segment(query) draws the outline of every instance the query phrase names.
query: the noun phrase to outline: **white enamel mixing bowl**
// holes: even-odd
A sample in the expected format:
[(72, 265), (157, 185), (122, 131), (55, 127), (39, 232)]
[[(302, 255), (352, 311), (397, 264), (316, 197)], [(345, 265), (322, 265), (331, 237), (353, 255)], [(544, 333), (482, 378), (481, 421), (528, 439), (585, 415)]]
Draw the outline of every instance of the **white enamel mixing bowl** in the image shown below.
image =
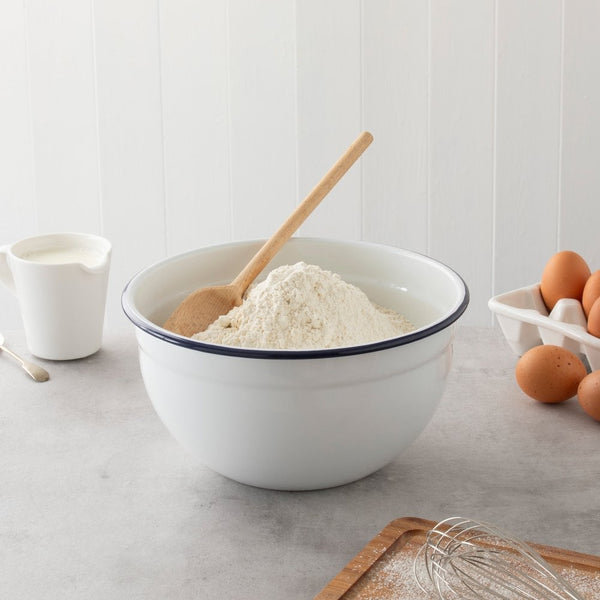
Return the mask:
[(179, 302), (195, 288), (231, 282), (263, 242), (250, 241), (203, 248), (157, 262), (132, 278), (122, 296), (123, 309), (136, 328), (142, 377), (155, 410), (175, 439), (202, 462), (220, 474), (246, 484), (281, 490), (304, 490), (331, 487), (354, 481), (380, 469), (401, 453), (423, 431), (439, 404), (450, 368), (454, 325), (466, 308), (470, 297), (465, 283), (453, 270), (430, 258), (405, 250), (370, 243), (301, 238), (292, 238), (266, 270), (302, 261), (336, 272), (346, 281), (361, 287), (374, 302), (402, 313), (418, 327), (415, 332), (363, 346), (316, 350), (260, 350), (207, 344), (173, 334), (160, 326)]

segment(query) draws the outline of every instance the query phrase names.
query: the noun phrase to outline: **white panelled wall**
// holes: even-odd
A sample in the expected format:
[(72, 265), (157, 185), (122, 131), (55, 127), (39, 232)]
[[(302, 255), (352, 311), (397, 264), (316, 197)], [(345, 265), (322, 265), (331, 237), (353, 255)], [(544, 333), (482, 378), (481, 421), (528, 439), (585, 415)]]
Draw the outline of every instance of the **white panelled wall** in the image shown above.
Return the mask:
[[(0, 4), (0, 245), (37, 233), (75, 230), (102, 234), (113, 242), (107, 325), (124, 326), (119, 294), (129, 278), (143, 267), (163, 257), (192, 248), (225, 241), (269, 236), (362, 130), (372, 131), (375, 142), (301, 229), (301, 234), (380, 242), (424, 252), (454, 267), (469, 284), (472, 301), (463, 323), (492, 325), (486, 302), (491, 295), (537, 281), (548, 257), (559, 249), (576, 249), (594, 269), (600, 269), (600, 40), (600, 3), (593, 0), (206, 0), (3, 0)], [(17, 303), (8, 291), (0, 288), (0, 330), (21, 327)]]

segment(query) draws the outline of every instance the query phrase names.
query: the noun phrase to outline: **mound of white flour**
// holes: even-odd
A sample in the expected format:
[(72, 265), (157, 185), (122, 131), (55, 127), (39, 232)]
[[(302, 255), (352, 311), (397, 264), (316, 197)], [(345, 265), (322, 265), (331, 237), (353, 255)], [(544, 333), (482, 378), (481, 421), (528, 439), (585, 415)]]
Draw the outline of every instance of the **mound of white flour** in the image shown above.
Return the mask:
[(340, 276), (317, 266), (300, 262), (293, 265), (285, 265), (271, 271), (266, 279), (249, 290), (241, 306), (233, 308), (229, 313), (218, 318), (206, 331), (195, 334), (193, 339), (217, 344), (250, 348), (273, 349), (316, 349), (358, 345), (378, 341), (403, 334), (414, 329), (413, 325), (396, 312), (377, 306), (359, 288), (343, 281)]

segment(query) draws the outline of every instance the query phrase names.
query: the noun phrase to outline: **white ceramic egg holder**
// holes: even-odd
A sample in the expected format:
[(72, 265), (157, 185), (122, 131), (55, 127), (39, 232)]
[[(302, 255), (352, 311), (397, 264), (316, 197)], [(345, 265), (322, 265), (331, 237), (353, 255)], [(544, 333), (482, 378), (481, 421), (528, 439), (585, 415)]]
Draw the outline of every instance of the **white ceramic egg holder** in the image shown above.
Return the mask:
[(586, 318), (580, 301), (572, 299), (562, 299), (557, 302), (552, 311), (548, 313), (540, 293), (539, 283), (495, 296), (489, 300), (488, 305), (490, 309), (496, 316), (501, 329), (509, 345), (519, 357), (532, 347), (542, 344), (558, 345), (586, 359), (592, 371), (600, 369), (600, 339), (587, 332)]

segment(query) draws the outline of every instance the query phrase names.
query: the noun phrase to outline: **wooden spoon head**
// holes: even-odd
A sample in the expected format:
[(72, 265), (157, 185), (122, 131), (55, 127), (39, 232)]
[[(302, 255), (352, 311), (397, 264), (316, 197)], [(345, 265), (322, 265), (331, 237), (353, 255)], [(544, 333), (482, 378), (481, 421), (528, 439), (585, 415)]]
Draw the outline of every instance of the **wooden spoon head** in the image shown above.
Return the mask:
[(184, 299), (163, 325), (163, 328), (177, 334), (189, 337), (204, 330), (220, 316), (227, 313), (233, 308), (240, 305), (242, 301), (241, 294), (237, 288), (232, 285), (224, 285), (204, 288), (197, 290)]

